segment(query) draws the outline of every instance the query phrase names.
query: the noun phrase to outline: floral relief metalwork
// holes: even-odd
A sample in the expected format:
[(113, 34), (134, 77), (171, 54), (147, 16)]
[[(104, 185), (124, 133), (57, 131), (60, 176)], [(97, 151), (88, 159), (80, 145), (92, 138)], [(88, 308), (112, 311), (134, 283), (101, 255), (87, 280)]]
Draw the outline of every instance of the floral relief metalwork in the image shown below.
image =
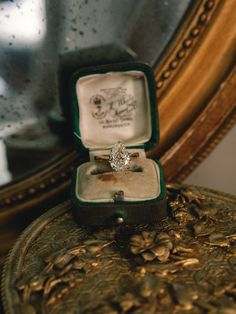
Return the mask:
[(195, 187), (168, 185), (169, 217), (156, 225), (123, 226), (108, 228), (87, 228), (77, 226), (71, 217), (69, 201), (47, 212), (25, 231), (12, 250), (5, 268), (3, 280), (3, 296), (4, 306), (7, 313), (96, 313), (111, 314), (126, 313), (130, 314), (147, 313), (207, 313), (232, 314), (236, 312), (236, 198)]

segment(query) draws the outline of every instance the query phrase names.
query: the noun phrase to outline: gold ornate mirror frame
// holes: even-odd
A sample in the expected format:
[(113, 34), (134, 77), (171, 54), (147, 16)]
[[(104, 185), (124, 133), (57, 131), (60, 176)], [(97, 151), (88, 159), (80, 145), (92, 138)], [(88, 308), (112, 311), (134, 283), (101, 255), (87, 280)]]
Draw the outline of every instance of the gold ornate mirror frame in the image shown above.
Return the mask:
[[(236, 46), (236, 30), (234, 26), (236, 19), (236, 13), (235, 0), (203, 0), (194, 2), (176, 35), (162, 57), (160, 63), (156, 65), (155, 70), (159, 103), (159, 110), (161, 129), (161, 141), (157, 148), (149, 152), (149, 156), (160, 158), (164, 167), (166, 181), (182, 181), (215, 146), (235, 122), (236, 118), (236, 70), (235, 66)], [(79, 157), (75, 151), (71, 151), (48, 167), (23, 180), (7, 185), (0, 189), (0, 206), (1, 250), (0, 254), (4, 255), (23, 226), (44, 210), (62, 199), (69, 189), (71, 173), (73, 166)]]

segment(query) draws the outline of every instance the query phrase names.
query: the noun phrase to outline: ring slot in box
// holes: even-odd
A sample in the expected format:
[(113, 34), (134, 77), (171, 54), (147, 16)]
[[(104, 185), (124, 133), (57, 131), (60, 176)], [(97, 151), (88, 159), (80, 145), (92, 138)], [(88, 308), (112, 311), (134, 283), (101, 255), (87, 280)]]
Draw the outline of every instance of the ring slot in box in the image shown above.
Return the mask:
[[(120, 223), (154, 223), (166, 216), (166, 203), (165, 188), (162, 169), (160, 162), (146, 158), (145, 151), (150, 149), (158, 143), (159, 135), (158, 117), (156, 107), (156, 96), (155, 83), (152, 71), (148, 65), (141, 63), (126, 63), (89, 68), (76, 72), (72, 78), (73, 113), (74, 127), (74, 137), (77, 147), (82, 151), (89, 151), (90, 161), (79, 165), (75, 171), (72, 184), (72, 200), (74, 217), (79, 224), (92, 225), (110, 225)], [(126, 148), (130, 157), (128, 168), (121, 171), (114, 171), (109, 162), (109, 157), (112, 147), (117, 143), (122, 143)]]

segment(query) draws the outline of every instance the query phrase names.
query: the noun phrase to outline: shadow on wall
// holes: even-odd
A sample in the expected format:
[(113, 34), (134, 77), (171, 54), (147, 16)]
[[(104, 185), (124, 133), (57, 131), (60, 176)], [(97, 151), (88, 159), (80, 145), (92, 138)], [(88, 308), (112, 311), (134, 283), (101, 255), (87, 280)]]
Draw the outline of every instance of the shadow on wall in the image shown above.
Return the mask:
[(236, 195), (236, 124), (226, 136), (207, 158), (195, 169), (185, 181), (184, 183), (198, 185), (214, 189), (235, 195)]

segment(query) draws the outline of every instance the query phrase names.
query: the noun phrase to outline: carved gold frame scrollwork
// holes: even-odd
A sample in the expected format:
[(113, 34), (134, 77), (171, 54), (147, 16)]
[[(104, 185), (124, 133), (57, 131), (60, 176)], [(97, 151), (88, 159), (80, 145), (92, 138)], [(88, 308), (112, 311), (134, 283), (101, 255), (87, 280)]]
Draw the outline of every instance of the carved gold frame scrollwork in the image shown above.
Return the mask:
[[(155, 74), (157, 85), (157, 92), (159, 107), (161, 138), (160, 144), (147, 155), (153, 158), (160, 158), (164, 167), (166, 181), (182, 181), (215, 146), (235, 122), (236, 112), (236, 72), (235, 67), (236, 45), (236, 30), (234, 26), (236, 18), (236, 5), (235, 0), (203, 0), (193, 2), (192, 6), (172, 41), (155, 68)], [(17, 234), (27, 222), (34, 218), (41, 212), (63, 197), (63, 193), (68, 193), (72, 168), (80, 156), (77, 152), (71, 151), (48, 167), (23, 180), (5, 186), (0, 189), (0, 227), (2, 231), (0, 236), (1, 242), (6, 244), (1, 249), (0, 254), (5, 254)]]

